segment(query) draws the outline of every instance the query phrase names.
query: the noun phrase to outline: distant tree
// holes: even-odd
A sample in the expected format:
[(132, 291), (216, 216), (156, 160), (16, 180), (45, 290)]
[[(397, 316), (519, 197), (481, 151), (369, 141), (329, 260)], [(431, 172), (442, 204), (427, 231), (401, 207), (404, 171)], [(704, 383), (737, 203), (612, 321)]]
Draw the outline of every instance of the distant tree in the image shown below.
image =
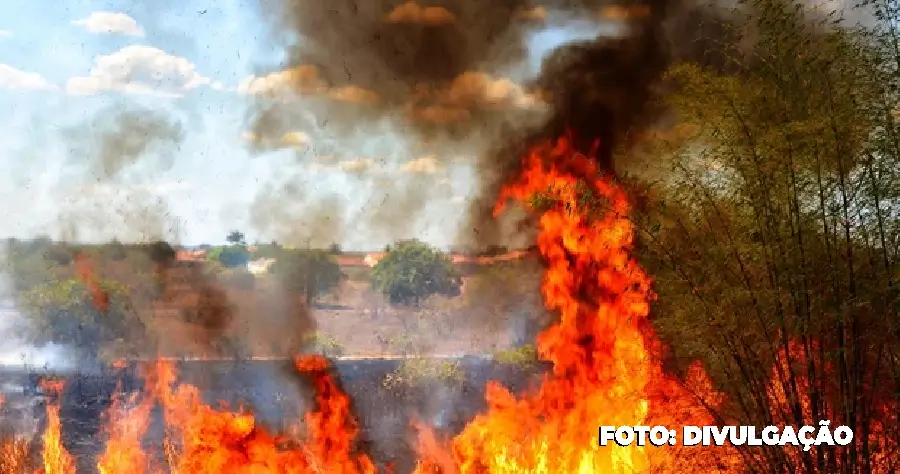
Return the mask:
[(312, 303), (315, 297), (326, 293), (337, 287), (343, 278), (343, 274), (339, 266), (329, 254), (323, 251), (318, 250), (314, 251), (283, 251), (280, 256), (270, 268), (270, 272), (288, 291), (305, 292), (308, 304)]
[(31, 343), (40, 346), (50, 343), (71, 345), (88, 357), (97, 358), (104, 350), (129, 348), (133, 341), (143, 339), (146, 329), (140, 317), (132, 306), (128, 289), (123, 285), (109, 281), (97, 282), (105, 295), (103, 307), (98, 307), (95, 295), (79, 279), (45, 282), (19, 295), (18, 306), (31, 323), (24, 330), (23, 334)]
[(281, 250), (277, 243), (270, 243), (266, 244), (260, 244), (256, 245), (256, 251), (253, 253), (259, 258), (276, 258), (280, 255)]
[(451, 296), (460, 295), (461, 280), (448, 256), (418, 240), (397, 242), (391, 251), (374, 266), (372, 274), (373, 287), (388, 297), (391, 303), (418, 305), (423, 299), (436, 294)]
[(48, 261), (58, 265), (65, 266), (70, 264), (74, 257), (74, 250), (63, 244), (51, 244), (44, 252), (44, 258)]
[(230, 232), (226, 238), (227, 242), (233, 245), (246, 245), (246, 241), (245, 236), (242, 232), (235, 230)]
[(170, 263), (176, 259), (177, 252), (168, 242), (162, 241), (157, 241), (145, 246), (145, 250), (150, 260), (155, 263), (160, 264), (165, 264)]
[(119, 261), (124, 260), (127, 256), (127, 252), (125, 246), (121, 242), (116, 239), (114, 239), (106, 245), (103, 251), (104, 256), (112, 260)]
[(339, 243), (332, 243), (329, 247), (329, 253), (332, 255), (341, 255), (342, 253), (342, 249)]
[(13, 287), (18, 291), (24, 291), (52, 279), (53, 273), (51, 270), (52, 263), (45, 258), (41, 253), (13, 253), (11, 252), (6, 260), (4, 269), (8, 272)]
[(206, 258), (208, 262), (217, 262), (221, 263), (220, 261), (220, 257), (225, 247), (214, 247), (208, 250), (206, 254)]
[(222, 265), (228, 268), (232, 268), (246, 266), (250, 259), (250, 254), (246, 247), (242, 245), (235, 245), (233, 246), (221, 248), (218, 254), (218, 261), (222, 263)]

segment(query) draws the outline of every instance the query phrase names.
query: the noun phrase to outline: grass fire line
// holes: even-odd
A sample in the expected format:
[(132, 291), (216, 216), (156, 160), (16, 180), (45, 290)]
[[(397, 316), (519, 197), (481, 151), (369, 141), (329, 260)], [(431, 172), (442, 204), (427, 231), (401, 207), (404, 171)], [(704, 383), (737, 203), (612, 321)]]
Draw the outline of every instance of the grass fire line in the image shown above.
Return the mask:
[[(460, 433), (446, 441), (426, 426), (419, 426), (417, 474), (616, 473), (742, 472), (762, 450), (718, 442), (722, 435), (709, 431), (714, 443), (705, 442), (706, 428), (701, 428), (701, 443), (685, 443), (684, 430), (719, 425), (715, 410), (726, 402), (698, 363), (691, 366), (684, 379), (667, 374), (660, 361), (663, 349), (650, 327), (651, 280), (631, 255), (635, 231), (627, 192), (601, 171), (594, 159), (575, 151), (567, 136), (535, 146), (523, 159), (523, 173), (503, 189), (494, 212), (501, 213), (509, 200), (524, 203), (539, 215), (538, 245), (547, 267), (541, 290), (548, 308), (558, 313), (558, 321), (537, 337), (538, 354), (553, 365), (536, 389), (517, 396), (495, 382), (486, 386), (487, 409), (470, 421)], [(95, 467), (102, 474), (156, 474), (290, 473), (369, 474), (379, 471), (372, 458), (357, 445), (360, 427), (351, 408), (351, 400), (329, 371), (329, 360), (315, 354), (297, 357), (294, 368), (313, 382), (316, 405), (304, 415), (298, 434), (289, 436), (272, 432), (249, 411), (205, 404), (197, 387), (180, 382), (174, 364), (162, 360), (144, 365), (146, 387), (138, 397), (116, 399), (105, 432), (108, 442)], [(48, 424), (42, 440), (42, 474), (74, 474), (76, 465), (62, 443), (58, 397), (51, 397), (47, 408)], [(161, 406), (166, 427), (163, 457), (147, 451), (143, 443), (154, 406)], [(598, 425), (613, 427), (662, 426), (666, 442), (655, 448), (633, 442), (633, 431), (597, 430)], [(774, 388), (768, 391), (776, 425), (789, 399)], [(605, 205), (599, 213), (579, 195), (585, 187)], [(549, 203), (535, 207), (531, 200), (538, 193), (549, 193)], [(875, 463), (872, 472), (890, 472), (890, 466)], [(785, 450), (785, 456), (800, 456), (799, 450)], [(779, 428), (779, 444), (784, 441), (785, 428)], [(798, 355), (783, 353), (784, 363)], [(671, 436), (670, 430), (681, 430), (681, 436)]]

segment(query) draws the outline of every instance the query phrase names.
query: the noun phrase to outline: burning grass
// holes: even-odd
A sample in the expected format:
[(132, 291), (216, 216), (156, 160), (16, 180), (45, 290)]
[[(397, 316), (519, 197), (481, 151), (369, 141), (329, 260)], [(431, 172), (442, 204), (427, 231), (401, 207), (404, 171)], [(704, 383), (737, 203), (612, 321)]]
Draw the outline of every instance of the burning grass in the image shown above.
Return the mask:
[[(634, 233), (627, 194), (602, 174), (593, 160), (574, 151), (566, 139), (537, 147), (525, 159), (525, 173), (503, 191), (501, 204), (509, 199), (527, 203), (535, 193), (554, 190), (551, 202), (541, 204), (539, 248), (548, 265), (541, 292), (548, 307), (559, 314), (559, 321), (539, 336), (536, 346), (538, 356), (554, 365), (537, 389), (518, 396), (496, 382), (487, 386), (488, 410), (471, 420), (460, 433), (449, 441), (421, 425), (419, 474), (612, 473), (743, 472), (758, 451), (737, 452), (734, 447), (690, 448), (677, 445), (657, 448), (598, 446), (598, 425), (664, 425), (670, 427), (717, 424), (716, 409), (724, 404), (724, 396), (714, 391), (701, 365), (693, 365), (685, 381), (665, 373), (660, 362), (662, 350), (647, 319), (653, 295), (650, 278), (630, 255)], [(290, 436), (272, 432), (249, 411), (205, 404), (197, 387), (179, 382), (174, 366), (161, 362), (147, 368), (145, 389), (136, 399), (116, 401), (107, 429), (108, 443), (96, 466), (101, 474), (155, 474), (286, 473), (374, 474), (378, 469), (369, 454), (358, 449), (359, 426), (349, 400), (323, 356), (304, 356), (296, 359), (295, 369), (310, 380), (315, 390), (315, 404)], [(74, 474), (74, 462), (62, 445), (58, 402), (48, 405), (48, 426), (43, 438), (43, 474)], [(153, 406), (161, 406), (166, 427), (163, 460), (158, 460), (142, 446)], [(456, 368), (413, 364), (406, 371), (438, 379), (456, 377)], [(595, 218), (580, 193), (585, 186), (608, 207)], [(791, 398), (772, 389), (774, 410)], [(892, 472), (888, 464), (878, 464), (870, 472)], [(788, 461), (799, 453), (784, 450)]]
[(39, 464), (40, 456), (31, 447), (31, 441), (27, 438), (13, 433), (7, 432), (0, 435), (0, 474), (19, 474), (37, 472)]

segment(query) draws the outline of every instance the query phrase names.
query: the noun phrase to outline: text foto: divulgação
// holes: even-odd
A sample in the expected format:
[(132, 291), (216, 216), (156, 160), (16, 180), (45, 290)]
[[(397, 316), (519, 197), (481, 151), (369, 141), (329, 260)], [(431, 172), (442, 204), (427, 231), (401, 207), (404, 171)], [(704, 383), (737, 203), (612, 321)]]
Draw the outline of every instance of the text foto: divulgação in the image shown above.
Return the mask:
[(816, 426), (786, 427), (768, 426), (763, 428), (752, 426), (685, 426), (675, 429), (659, 426), (599, 426), (599, 446), (606, 446), (613, 442), (619, 446), (659, 446), (680, 444), (684, 446), (724, 446), (728, 445), (739, 446), (802, 446), (806, 452), (814, 446), (845, 446), (851, 443), (854, 435), (848, 426), (839, 426), (831, 430), (829, 420), (822, 420)]

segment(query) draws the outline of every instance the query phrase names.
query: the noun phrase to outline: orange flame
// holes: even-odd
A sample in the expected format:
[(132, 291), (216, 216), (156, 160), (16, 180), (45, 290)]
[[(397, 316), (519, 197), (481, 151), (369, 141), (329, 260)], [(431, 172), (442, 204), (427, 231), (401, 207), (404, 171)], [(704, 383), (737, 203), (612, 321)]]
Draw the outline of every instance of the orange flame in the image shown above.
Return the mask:
[[(539, 354), (554, 365), (538, 392), (518, 399), (496, 383), (487, 387), (488, 412), (471, 422), (451, 445), (459, 473), (626, 473), (660, 471), (677, 472), (688, 468), (702, 472), (725, 472), (737, 466), (737, 458), (729, 448), (637, 447), (599, 446), (598, 429), (599, 425), (664, 425), (673, 428), (683, 425), (715, 424), (706, 405), (719, 402), (700, 366), (691, 369), (690, 387), (666, 376), (657, 359), (658, 349), (647, 321), (652, 294), (650, 279), (630, 256), (634, 225), (628, 220), (629, 202), (624, 191), (602, 175), (591, 158), (574, 153), (567, 138), (538, 147), (525, 160), (525, 171), (519, 181), (504, 188), (495, 211), (499, 213), (510, 198), (527, 204), (537, 193), (550, 193), (551, 206), (540, 215), (538, 246), (548, 265), (542, 288), (548, 309), (559, 311), (559, 322), (538, 336)], [(582, 201), (584, 185), (608, 206), (595, 217)], [(418, 472), (425, 472), (425, 461)]]
[[(216, 409), (203, 403), (198, 390), (189, 384), (176, 385), (177, 372), (171, 364), (159, 362), (146, 377), (152, 389), (135, 408), (111, 421), (113, 427), (107, 447), (97, 466), (101, 474), (161, 472), (167, 471), (173, 474), (217, 474), (221, 472), (375, 474), (375, 466), (367, 456), (354, 454), (353, 445), (358, 429), (351, 413), (349, 400), (327, 372), (328, 364), (324, 358), (317, 356), (304, 356), (295, 361), (297, 370), (311, 377), (315, 387), (318, 409), (306, 414), (306, 437), (298, 442), (274, 435), (257, 423), (253, 414), (246, 412), (231, 413), (224, 409)], [(168, 467), (153, 466), (140, 446), (149, 422), (150, 411), (157, 400), (162, 404), (167, 427)], [(122, 403), (118, 402), (114, 410), (121, 413)]]
[(79, 279), (88, 289), (91, 295), (92, 300), (95, 306), (101, 311), (106, 311), (109, 306), (109, 295), (100, 285), (96, 277), (92, 264), (89, 259), (85, 254), (80, 253), (75, 256), (75, 267), (76, 273)]
[[(525, 473), (558, 474), (681, 472), (721, 473), (742, 471), (744, 461), (733, 447), (636, 446), (599, 446), (598, 426), (663, 425), (673, 429), (686, 425), (716, 425), (713, 413), (723, 402), (700, 364), (691, 366), (685, 381), (666, 375), (660, 363), (662, 349), (647, 320), (653, 295), (650, 279), (631, 256), (634, 235), (628, 196), (587, 157), (576, 153), (566, 138), (536, 147), (524, 160), (525, 170), (520, 179), (503, 190), (495, 212), (500, 213), (509, 199), (533, 205), (532, 197), (539, 193), (549, 193), (549, 209), (532, 209), (540, 213), (538, 246), (548, 266), (541, 290), (548, 308), (559, 313), (559, 321), (538, 337), (539, 354), (554, 365), (538, 390), (518, 398), (495, 382), (487, 387), (488, 410), (468, 424), (461, 434), (445, 444), (431, 430), (420, 426), (418, 474), (502, 474)], [(353, 446), (359, 430), (346, 395), (328, 373), (328, 361), (316, 355), (297, 358), (295, 368), (310, 377), (315, 388), (317, 408), (305, 416), (305, 430), (296, 440), (271, 433), (248, 411), (231, 412), (204, 404), (196, 387), (178, 383), (174, 365), (160, 361), (147, 374), (148, 390), (132, 410), (124, 411), (124, 401), (116, 400), (109, 426), (110, 439), (97, 467), (101, 474), (212, 474), (245, 472), (255, 474), (375, 474), (376, 467), (368, 456), (356, 453)], [(44, 474), (74, 474), (72, 459), (61, 445), (58, 405), (48, 406), (49, 427), (44, 437)], [(161, 403), (167, 429), (166, 464), (155, 466), (141, 448), (153, 405)], [(773, 415), (791, 398), (775, 384), (769, 386)], [(892, 444), (872, 454), (878, 463), (899, 446)], [(813, 424), (808, 398), (801, 401), (806, 424)], [(896, 422), (897, 410), (892, 406), (878, 416)], [(775, 369), (797, 355), (792, 351), (784, 352)], [(86, 282), (94, 282), (89, 271), (81, 272)], [(597, 199), (586, 203), (586, 193)], [(871, 436), (880, 434), (876, 423)], [(889, 467), (872, 472), (893, 472)]]
[(42, 474), (75, 474), (75, 466), (73, 458), (64, 447), (62, 443), (62, 437), (61, 422), (59, 413), (60, 409), (58, 400), (64, 386), (60, 381), (43, 381), (41, 386), (45, 393), (51, 397), (51, 401), (47, 404), (47, 426), (43, 436), (43, 451), (42, 455), (43, 467)]

